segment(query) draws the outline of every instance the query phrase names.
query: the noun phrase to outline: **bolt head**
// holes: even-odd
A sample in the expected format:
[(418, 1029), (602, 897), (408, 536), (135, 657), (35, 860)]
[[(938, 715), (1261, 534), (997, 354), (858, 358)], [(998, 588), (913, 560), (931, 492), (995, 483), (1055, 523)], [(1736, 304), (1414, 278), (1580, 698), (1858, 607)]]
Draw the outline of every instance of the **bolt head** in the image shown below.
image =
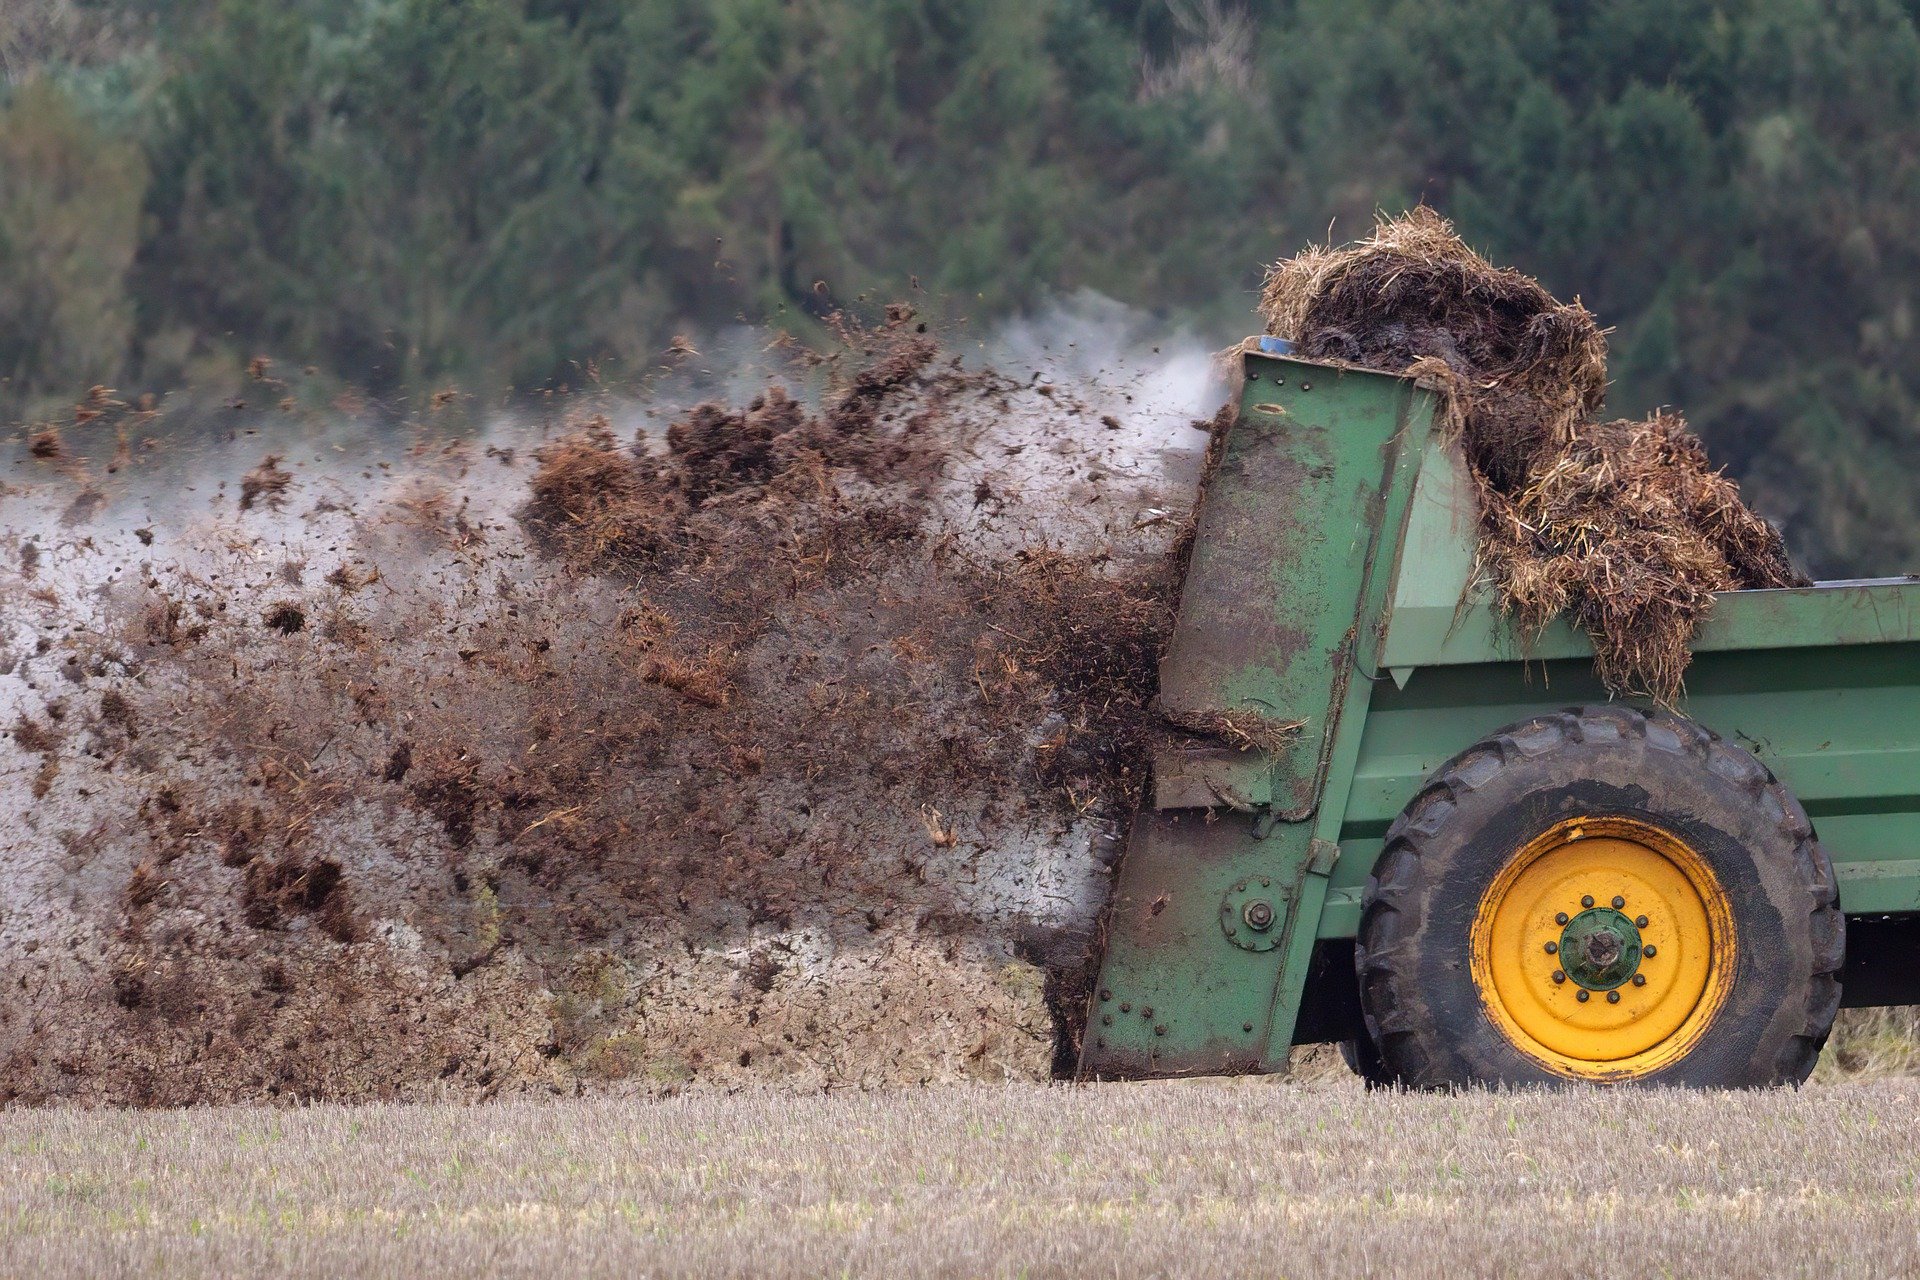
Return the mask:
[(1110, 989), (1102, 989), (1099, 994), (1100, 1001), (1110, 1001), (1112, 996)]
[(1247, 1022), (1243, 1024), (1243, 1032), (1250, 1033), (1254, 1030), (1252, 1022)]
[(1617, 1004), (1620, 999), (1620, 994), (1618, 990), (1612, 990), (1607, 993), (1608, 1002)]
[(1565, 983), (1566, 975), (1562, 970), (1555, 970), (1552, 975), (1552, 981), (1557, 984)]
[(1558, 950), (1558, 944), (1552, 940), (1545, 943), (1544, 948), (1547, 954), (1555, 954)]
[(1120, 1008), (1123, 1013), (1127, 1013), (1132, 1011), (1132, 1006), (1130, 1002), (1122, 1002)]
[(1649, 925), (1649, 919), (1645, 914), (1636, 917), (1635, 921), (1636, 927), (1644, 929)]
[(1154, 1032), (1156, 1036), (1163, 1036), (1167, 1033), (1167, 1028), (1165, 1024), (1159, 1024), (1154, 1027)]
[(1266, 901), (1257, 899), (1246, 904), (1242, 912), (1243, 919), (1250, 928), (1258, 932), (1264, 932), (1274, 924), (1275, 914), (1273, 906)]
[(1643, 949), (1643, 956), (1646, 958), (1653, 958), (1657, 953), (1657, 946), (1648, 943)]
[(1581, 900), (1581, 904), (1583, 908), (1591, 908), (1594, 904), (1594, 898), (1590, 895), (1584, 895)]
[(1570, 918), (1568, 914), (1564, 912), (1556, 913), (1555, 919), (1555, 923), (1563, 926), (1567, 924)]
[(1616, 895), (1612, 900), (1612, 906), (1617, 910), (1625, 907), (1625, 900), (1623, 896)]
[(1582, 1003), (1588, 1002), (1590, 998), (1590, 991), (1583, 989), (1577, 993), (1577, 1000)]
[(1154, 1009), (1150, 1006), (1144, 1006), (1142, 1012), (1144, 1018), (1150, 1019), (1153, 1017)]
[(1634, 986), (1645, 986), (1647, 981), (1645, 974), (1634, 974), (1632, 981)]
[(1112, 1025), (1113, 1017), (1111, 1014), (1103, 1014), (1101, 1019), (1102, 1025)]

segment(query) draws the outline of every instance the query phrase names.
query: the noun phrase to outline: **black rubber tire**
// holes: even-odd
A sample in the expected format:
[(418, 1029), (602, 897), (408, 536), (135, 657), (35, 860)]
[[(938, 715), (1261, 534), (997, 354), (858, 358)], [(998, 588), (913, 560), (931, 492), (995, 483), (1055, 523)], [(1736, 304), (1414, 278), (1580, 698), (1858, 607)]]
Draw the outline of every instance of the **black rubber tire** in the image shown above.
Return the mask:
[(1731, 899), (1737, 947), (1736, 974), (1726, 1002), (1689, 1054), (1633, 1083), (1714, 1087), (1797, 1085), (1810, 1074), (1838, 1009), (1845, 934), (1833, 869), (1802, 807), (1755, 757), (1681, 716), (1605, 706), (1578, 708), (1512, 725), (1467, 749), (1440, 768), (1391, 826), (1365, 894), (1355, 953), (1363, 1012), (1386, 1082), (1425, 1089), (1567, 1082), (1517, 1049), (1486, 1013), (1470, 969), (1470, 930), (1487, 887), (1516, 851), (1561, 820), (1582, 816), (1629, 816), (1664, 827), (1702, 855)]
[(1351, 1071), (1363, 1080), (1367, 1089), (1390, 1088), (1394, 1082), (1385, 1069), (1374, 1041), (1371, 1036), (1363, 1036), (1339, 1042), (1339, 1048), (1344, 1061)]

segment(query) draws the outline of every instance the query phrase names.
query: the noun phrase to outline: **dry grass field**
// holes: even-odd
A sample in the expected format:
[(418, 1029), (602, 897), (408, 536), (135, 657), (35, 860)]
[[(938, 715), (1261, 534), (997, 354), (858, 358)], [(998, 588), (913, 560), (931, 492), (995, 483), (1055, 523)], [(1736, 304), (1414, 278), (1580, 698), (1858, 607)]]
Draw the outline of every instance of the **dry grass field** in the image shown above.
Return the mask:
[(1279, 1275), (1889, 1275), (1920, 1271), (1920, 1081), (1887, 1078), (1766, 1094), (1593, 1093), (1390, 1097), (1330, 1075), (1291, 1082), (1224, 1081), (1108, 1087), (970, 1086), (823, 1096), (699, 1094), (674, 1099), (150, 1112), (15, 1111), (0, 1116), (0, 1268), (10, 1275), (315, 1274), (1218, 1276), (1253, 1271)]

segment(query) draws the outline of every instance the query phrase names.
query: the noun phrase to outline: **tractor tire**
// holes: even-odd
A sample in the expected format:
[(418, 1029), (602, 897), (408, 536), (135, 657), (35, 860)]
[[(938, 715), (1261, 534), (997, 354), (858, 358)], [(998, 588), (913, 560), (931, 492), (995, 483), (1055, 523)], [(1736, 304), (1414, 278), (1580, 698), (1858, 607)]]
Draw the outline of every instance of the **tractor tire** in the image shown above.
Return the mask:
[(1368, 1090), (1391, 1087), (1393, 1082), (1386, 1072), (1374, 1041), (1367, 1035), (1339, 1042), (1339, 1048), (1343, 1061), (1354, 1074), (1360, 1077)]
[(1366, 890), (1355, 954), (1363, 1012), (1379, 1064), (1369, 1081), (1429, 1090), (1481, 1084), (1597, 1083), (1749, 1088), (1802, 1083), (1812, 1070), (1839, 1005), (1845, 933), (1833, 868), (1800, 804), (1754, 756), (1681, 716), (1607, 706), (1578, 708), (1509, 726), (1444, 764), (1393, 823)]

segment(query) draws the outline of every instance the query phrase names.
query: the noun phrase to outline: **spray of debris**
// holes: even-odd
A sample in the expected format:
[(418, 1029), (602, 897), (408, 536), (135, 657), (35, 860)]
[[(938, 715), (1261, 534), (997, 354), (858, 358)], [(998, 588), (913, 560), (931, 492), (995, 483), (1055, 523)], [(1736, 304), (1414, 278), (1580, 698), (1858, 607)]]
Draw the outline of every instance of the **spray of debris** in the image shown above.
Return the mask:
[[(22, 437), (0, 608), (0, 976), (20, 995), (0, 1010), (0, 1098), (165, 1103), (270, 1097), (405, 1097), (783, 1079), (818, 1086), (1044, 1074), (1074, 1051), (1073, 1011), (1116, 828), (1139, 788), (1154, 667), (1171, 615), (1184, 510), (1204, 436), (1084, 367), (1113, 362), (1058, 335), (1051, 381), (967, 369), (898, 307), (814, 368), (637, 431), (627, 403), (591, 394), (554, 402), (540, 423), (460, 433), (417, 422), (401, 457), (287, 427), (180, 472), (143, 506), (115, 486), (167, 464), (134, 410)], [(1001, 351), (1039, 366), (1037, 329), (1010, 334)], [(1195, 407), (1206, 358), (1194, 349), (1178, 410)], [(116, 480), (96, 460), (100, 440), (115, 440)], [(102, 494), (75, 518), (74, 493)]]

